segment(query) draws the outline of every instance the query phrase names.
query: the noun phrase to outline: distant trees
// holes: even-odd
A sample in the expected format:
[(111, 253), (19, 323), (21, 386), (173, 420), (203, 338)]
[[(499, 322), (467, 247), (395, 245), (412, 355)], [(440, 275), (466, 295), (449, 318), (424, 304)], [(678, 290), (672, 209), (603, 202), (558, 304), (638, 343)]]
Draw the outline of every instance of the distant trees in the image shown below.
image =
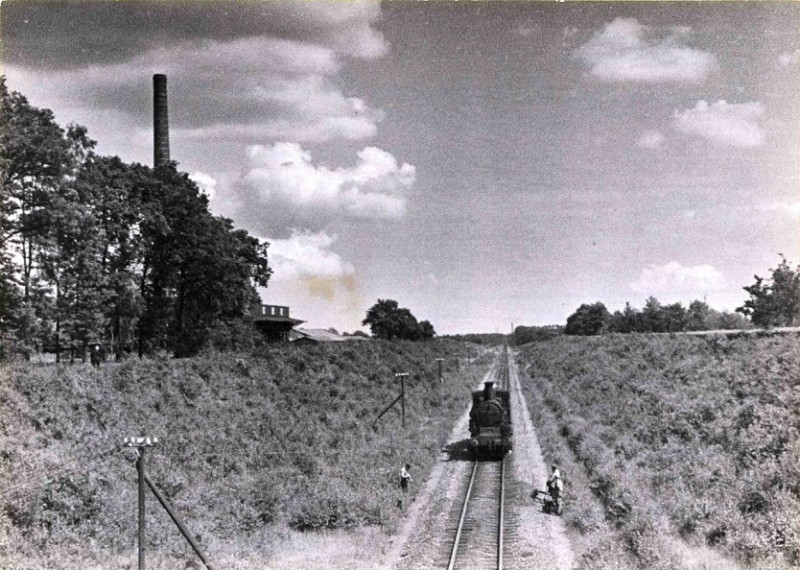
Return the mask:
[(594, 335), (606, 333), (663, 333), (708, 330), (734, 330), (751, 328), (750, 322), (740, 314), (716, 311), (708, 306), (705, 302), (697, 300), (692, 302), (687, 310), (681, 303), (663, 305), (653, 296), (647, 299), (643, 308), (639, 310), (626, 303), (625, 309), (610, 314), (602, 303), (583, 304), (567, 320), (567, 325), (564, 332), (571, 335)]
[(571, 335), (595, 335), (600, 333), (607, 325), (611, 316), (603, 303), (599, 302), (593, 304), (583, 304), (578, 308), (576, 312), (569, 316), (566, 324), (565, 333)]
[(564, 326), (550, 325), (548, 326), (519, 326), (515, 327), (512, 334), (509, 343), (515, 346), (518, 346), (532, 342), (540, 342), (552, 339), (564, 333)]
[[(356, 330), (351, 333), (345, 332), (342, 333), (342, 336), (348, 336), (364, 338), (369, 338), (369, 335), (364, 332), (360, 330)], [(336, 329), (328, 329), (331, 330), (331, 331)]]
[(399, 307), (396, 301), (389, 299), (380, 299), (367, 312), (366, 318), (362, 321), (362, 325), (369, 325), (371, 332), (374, 337), (390, 340), (395, 339), (418, 340), (429, 340), (435, 335), (435, 331), (431, 323), (427, 320), (419, 322), (408, 309)]
[(781, 262), (777, 268), (771, 270), (771, 279), (767, 280), (758, 276), (754, 276), (756, 282), (752, 285), (743, 288), (751, 296), (743, 305), (735, 310), (740, 313), (749, 317), (755, 325), (762, 327), (785, 326), (795, 326), (800, 324), (800, 266), (794, 269), (791, 268), (785, 257), (781, 254)]
[(582, 304), (568, 319), (564, 333), (574, 335), (593, 335), (606, 333), (659, 332), (665, 333), (689, 331), (716, 330), (735, 330), (762, 327), (800, 326), (800, 266), (792, 268), (786, 258), (781, 254), (781, 263), (775, 268), (770, 270), (770, 278), (755, 277), (755, 283), (743, 288), (751, 297), (733, 312), (713, 310), (705, 301), (695, 300), (686, 308), (680, 303), (662, 305), (654, 296), (648, 297), (642, 310), (638, 310), (627, 303), (623, 311), (616, 311), (610, 315), (602, 303)]
[(466, 333), (468, 334), (447, 335), (439, 338), (447, 338), (459, 341), (481, 345), (492, 346), (500, 345), (506, 343), (508, 339), (508, 335), (497, 333)]
[(101, 342), (117, 354), (130, 349), (141, 354), (162, 348), (178, 355), (193, 354), (206, 344), (215, 330), (238, 319), (246, 319), (258, 285), (266, 285), (271, 272), (267, 262), (267, 244), (233, 227), (231, 220), (211, 215), (206, 198), (191, 180), (172, 165), (156, 169), (94, 154), (94, 143), (83, 127), (70, 126), (66, 131), (57, 125), (50, 110), (33, 108), (22, 94), (10, 92), (0, 77), (0, 257), (0, 330), (2, 350), (26, 353), (46, 349), (60, 354), (64, 350), (84, 352), (88, 342)]

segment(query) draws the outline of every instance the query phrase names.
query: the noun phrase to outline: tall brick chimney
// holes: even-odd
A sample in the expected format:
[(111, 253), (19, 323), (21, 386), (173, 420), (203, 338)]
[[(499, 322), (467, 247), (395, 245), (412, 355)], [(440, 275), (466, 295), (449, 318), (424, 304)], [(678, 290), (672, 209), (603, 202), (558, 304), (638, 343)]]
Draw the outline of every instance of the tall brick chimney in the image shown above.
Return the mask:
[(154, 99), (154, 167), (166, 165), (170, 163), (168, 109), (167, 92), (167, 77), (163, 74), (155, 74), (153, 77)]

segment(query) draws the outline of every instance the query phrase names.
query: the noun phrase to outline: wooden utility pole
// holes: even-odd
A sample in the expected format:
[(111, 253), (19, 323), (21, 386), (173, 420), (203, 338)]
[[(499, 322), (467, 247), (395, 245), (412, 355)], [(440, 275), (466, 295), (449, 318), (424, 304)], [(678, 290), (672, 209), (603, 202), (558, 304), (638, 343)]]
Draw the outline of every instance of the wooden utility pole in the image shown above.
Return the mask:
[(136, 462), (138, 485), (138, 566), (139, 570), (145, 570), (145, 532), (146, 528), (145, 509), (145, 446), (138, 449), (139, 454)]
[(409, 377), (409, 373), (396, 373), (395, 376), (400, 377), (401, 383), (401, 409), (402, 423), (402, 427), (405, 428), (405, 398), (404, 381), (405, 377)]
[(406, 373), (396, 373), (394, 377), (399, 377), (401, 381), (401, 394), (394, 400), (377, 416), (372, 425), (375, 426), (380, 419), (399, 401), (401, 405), (402, 427), (405, 428), (405, 399), (404, 378), (410, 375)]
[(200, 548), (167, 500), (145, 473), (145, 449), (158, 443), (158, 438), (142, 437), (124, 438), (124, 446), (135, 447), (137, 451), (137, 459), (136, 464), (138, 479), (138, 540), (139, 570), (145, 570), (145, 487), (149, 488), (203, 563), (210, 570), (214, 570)]
[(145, 482), (146, 478), (145, 469), (145, 449), (154, 445), (158, 442), (157, 438), (143, 437), (133, 437), (131, 438), (124, 438), (124, 445), (130, 447), (135, 447), (137, 452), (137, 458), (136, 465), (138, 480), (138, 570), (145, 570), (146, 553), (145, 542)]

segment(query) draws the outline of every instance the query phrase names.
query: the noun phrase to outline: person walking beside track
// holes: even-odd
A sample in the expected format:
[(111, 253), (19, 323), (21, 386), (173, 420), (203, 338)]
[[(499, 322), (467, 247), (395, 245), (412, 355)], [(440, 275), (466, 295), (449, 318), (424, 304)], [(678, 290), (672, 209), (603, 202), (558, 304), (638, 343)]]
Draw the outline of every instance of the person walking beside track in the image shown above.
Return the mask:
[(90, 361), (93, 367), (99, 369), (103, 360), (105, 356), (105, 351), (101, 345), (96, 343), (92, 346), (90, 354)]
[[(409, 484), (413, 480), (410, 473), (411, 465), (407, 463), (400, 469), (400, 488), (404, 496), (407, 493)], [(403, 499), (401, 495), (401, 498), (398, 498), (396, 504), (397, 508), (403, 508)]]
[(556, 513), (560, 515), (561, 507), (561, 497), (563, 493), (563, 484), (558, 466), (554, 463), (551, 467), (551, 473), (546, 483), (547, 492), (552, 498), (556, 507)]
[(551, 473), (547, 481), (547, 485), (548, 489), (556, 480), (560, 481), (561, 477), (559, 468), (554, 462), (551, 466)]
[(401, 468), (400, 475), (400, 487), (405, 494), (408, 490), (409, 482), (413, 481), (410, 472), (411, 465), (407, 463)]

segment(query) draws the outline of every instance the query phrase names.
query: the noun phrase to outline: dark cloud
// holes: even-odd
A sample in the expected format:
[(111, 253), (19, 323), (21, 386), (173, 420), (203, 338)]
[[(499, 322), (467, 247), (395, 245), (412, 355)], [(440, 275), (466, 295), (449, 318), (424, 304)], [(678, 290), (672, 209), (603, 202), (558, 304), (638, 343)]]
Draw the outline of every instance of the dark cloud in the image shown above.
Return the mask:
[(329, 3), (288, 0), (261, 2), (200, 1), (188, 2), (125, 1), (67, 2), (35, 0), (6, 0), (2, 5), (2, 34), (4, 45), (4, 61), (9, 64), (36, 68), (57, 69), (73, 68), (91, 64), (122, 63), (145, 51), (188, 42), (199, 38), (222, 41), (265, 35), (272, 37), (325, 45), (345, 54), (361, 57), (377, 57), (387, 49), (382, 37), (369, 26), (380, 17), (380, 6), (374, 1), (340, 2), (332, 9)]
[[(166, 73), (169, 79), (170, 120), (175, 138), (240, 140), (244, 143), (278, 139), (301, 141), (323, 141), (335, 138), (356, 139), (372, 136), (382, 113), (369, 107), (362, 99), (345, 94), (334, 80), (346, 56), (377, 57), (387, 48), (380, 35), (373, 31), (369, 23), (379, 15), (377, 3), (365, 2), (329, 3), (325, 2), (215, 3), (188, 4), (179, 11), (174, 3), (56, 4), (52, 12), (43, 12), (43, 5), (12, 2), (4, 25), (19, 32), (6, 43), (7, 54), (6, 71), (11, 88), (27, 94), (33, 101), (46, 100), (71, 121), (76, 111), (89, 108), (126, 117), (138, 129), (149, 129), (152, 73)], [(29, 49), (19, 50), (19, 42), (29, 42)], [(219, 26), (207, 24), (219, 15)], [(300, 39), (287, 39), (284, 35), (304, 36)], [(274, 16), (265, 22), (261, 12)]]

